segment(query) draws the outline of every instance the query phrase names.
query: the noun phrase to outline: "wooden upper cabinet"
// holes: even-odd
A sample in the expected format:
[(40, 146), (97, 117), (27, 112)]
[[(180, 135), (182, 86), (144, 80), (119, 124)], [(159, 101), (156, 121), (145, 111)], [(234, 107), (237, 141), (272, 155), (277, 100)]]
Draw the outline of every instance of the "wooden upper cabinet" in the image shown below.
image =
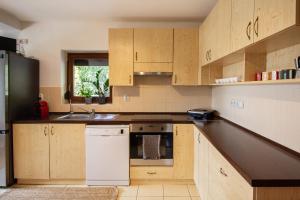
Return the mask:
[(179, 29), (174, 29), (174, 53), (173, 76), (173, 85), (197, 85), (198, 81), (199, 56), (199, 32), (198, 28), (183, 28)]
[(296, 0), (255, 0), (254, 28), (254, 40), (255, 42), (265, 38), (281, 31), (294, 25), (297, 25), (299, 18), (299, 7), (300, 2)]
[(191, 124), (178, 124), (174, 125), (174, 127), (175, 132), (174, 133), (174, 146), (173, 144), (174, 150), (173, 149), (174, 155), (174, 161), (173, 170), (174, 176), (173, 174), (174, 179), (183, 179), (188, 180), (188, 179), (192, 180), (194, 177), (194, 173), (193, 175), (194, 169), (194, 132), (193, 125)]
[(134, 29), (134, 62), (141, 63), (157, 63), (155, 62), (164, 63), (173, 63), (173, 29), (169, 28), (153, 29), (155, 28), (140, 28), (138, 29)]
[(200, 64), (205, 65), (218, 59), (224, 56), (230, 52), (230, 37), (231, 29), (230, 31), (231, 19), (231, 0), (220, 0), (213, 9), (202, 25), (201, 25), (203, 29), (200, 36), (201, 36), (200, 41), (202, 41), (201, 45), (203, 45), (201, 53), (202, 60)]
[(85, 179), (85, 135), (84, 137), (85, 125), (83, 124), (50, 124), (50, 170), (50, 179)]
[(233, 52), (241, 49), (253, 43), (254, 39), (253, 31), (253, 27), (254, 21), (253, 22), (254, 6), (254, 0), (232, 0), (232, 12), (231, 33), (231, 51)]
[(212, 57), (212, 61), (213, 61), (222, 57), (226, 55), (230, 52), (230, 42), (231, 32), (230, 28), (231, 24), (231, 0), (219, 0), (216, 5), (215, 9), (213, 10), (214, 14), (213, 13), (214, 18), (213, 19), (214, 25), (213, 30), (215, 33), (216, 37), (211, 39), (213, 41), (214, 47), (215, 48), (211, 53), (210, 57)]
[(13, 143), (14, 165), (14, 178), (19, 179), (49, 179), (49, 129), (48, 124), (13, 124)]
[(109, 72), (110, 81), (110, 85), (115, 86), (129, 86), (133, 85), (133, 29), (109, 29), (109, 65), (110, 69)]

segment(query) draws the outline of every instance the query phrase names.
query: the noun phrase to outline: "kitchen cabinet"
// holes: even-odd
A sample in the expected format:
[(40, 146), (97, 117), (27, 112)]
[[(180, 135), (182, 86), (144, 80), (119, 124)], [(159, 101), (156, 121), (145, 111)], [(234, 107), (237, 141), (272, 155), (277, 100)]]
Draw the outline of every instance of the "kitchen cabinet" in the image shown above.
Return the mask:
[(197, 188), (199, 188), (199, 162), (200, 154), (199, 156), (200, 148), (200, 141), (199, 139), (200, 135), (200, 131), (196, 128), (198, 127), (194, 126), (194, 182)]
[(159, 29), (151, 28), (139, 28), (134, 30), (134, 49), (135, 55), (134, 62), (139, 63), (151, 63), (155, 62), (164, 63), (173, 63), (173, 28), (163, 28)]
[(292, 26), (299, 24), (299, 9), (299, 1), (295, 0), (255, 0), (254, 23), (254, 42), (261, 40), (265, 38), (281, 31)]
[(226, 55), (230, 52), (230, 42), (231, 32), (230, 28), (231, 22), (231, 0), (221, 0), (223, 1), (218, 1), (216, 5), (206, 19), (202, 25), (201, 39), (203, 47), (201, 58), (202, 58), (202, 65), (205, 65), (218, 59)]
[(14, 171), (14, 177), (17, 179), (49, 179), (49, 129), (48, 124), (14, 124), (13, 127), (13, 137)]
[(109, 29), (109, 69), (110, 85), (115, 86), (133, 86), (133, 29)]
[(193, 166), (194, 168), (194, 133), (193, 124), (175, 124), (173, 128), (174, 132), (173, 147), (174, 156), (173, 175), (174, 179), (179, 179), (192, 180), (194, 177), (193, 173), (194, 171)]
[(134, 30), (134, 72), (172, 72), (173, 68), (173, 28), (162, 28), (158, 29), (152, 28), (139, 28)]
[(194, 128), (194, 177), (194, 181), (199, 192), (200, 196), (202, 200), (206, 200), (209, 198), (207, 197), (208, 191), (208, 145), (208, 141), (205, 137), (199, 130), (195, 125)]
[(85, 138), (84, 133), (85, 129), (85, 125), (81, 124), (50, 124), (50, 179), (85, 179)]
[(153, 179), (157, 180), (162, 179), (166, 180), (167, 179), (173, 179), (173, 167), (169, 167), (153, 166), (148, 166), (142, 167), (138, 166), (136, 167), (130, 167), (130, 178), (133, 179), (138, 180), (140, 179), (145, 180), (149, 180)]
[(172, 80), (173, 85), (197, 85), (198, 81), (199, 56), (199, 30), (196, 28), (175, 28), (174, 31), (174, 53), (173, 76), (173, 82)]
[(249, 185), (243, 177), (239, 175), (239, 174), (231, 165), (211, 144), (209, 147), (209, 173), (208, 190), (209, 196), (211, 196), (213, 200), (229, 200), (238, 199), (249, 200), (253, 200), (254, 189)]
[(13, 124), (13, 134), (14, 164), (14, 173), (16, 179), (44, 180), (61, 179), (59, 180), (81, 179), (85, 179), (85, 149), (84, 134), (85, 124)]
[(254, 0), (232, 0), (232, 10), (231, 31), (231, 52), (234, 52), (243, 48), (253, 43), (254, 39), (253, 30), (254, 19), (253, 21), (254, 7)]

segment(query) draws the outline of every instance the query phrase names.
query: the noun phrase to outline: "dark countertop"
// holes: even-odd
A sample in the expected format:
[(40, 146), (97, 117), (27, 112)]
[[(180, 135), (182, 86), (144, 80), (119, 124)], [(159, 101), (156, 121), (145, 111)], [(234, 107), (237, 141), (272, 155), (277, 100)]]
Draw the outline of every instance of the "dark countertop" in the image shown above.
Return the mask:
[(15, 123), (85, 123), (90, 125), (95, 124), (124, 124), (152, 122), (173, 123), (194, 123), (213, 145), (233, 166), (247, 181), (252, 187), (285, 187), (300, 186), (300, 154), (284, 147), (278, 144), (260, 136), (246, 129), (221, 118), (206, 122), (194, 120), (185, 114), (174, 113), (170, 114), (121, 114), (116, 118), (112, 120), (84, 121), (72, 120), (74, 121), (57, 120), (56, 118), (63, 115), (61, 114), (52, 114), (48, 120), (31, 120), (19, 121)]

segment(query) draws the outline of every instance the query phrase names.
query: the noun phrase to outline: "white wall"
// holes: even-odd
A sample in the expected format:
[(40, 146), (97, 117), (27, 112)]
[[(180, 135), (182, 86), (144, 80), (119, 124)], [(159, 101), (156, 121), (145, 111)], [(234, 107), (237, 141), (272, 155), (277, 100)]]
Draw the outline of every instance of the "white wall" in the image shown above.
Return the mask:
[[(259, 134), (281, 144), (298, 152), (300, 152), (300, 84), (288, 85), (242, 86), (234, 86), (214, 87), (212, 93), (212, 107), (220, 112), (221, 116), (230, 120)], [(267, 63), (268, 69), (293, 68), (293, 60), (296, 56), (300, 56), (300, 45), (296, 45), (291, 47), (267, 54)], [(230, 104), (232, 99), (235, 99), (244, 101), (244, 109), (233, 108)]]
[(198, 26), (198, 23), (186, 23), (182, 22), (178, 23), (162, 22), (108, 22), (88, 21), (90, 22), (82, 21), (78, 21), (74, 22), (70, 21), (60, 22), (52, 21), (54, 22), (43, 22), (35, 23), (22, 30), (19, 36), (20, 39), (29, 39), (29, 43), (25, 48), (27, 56), (33, 56), (40, 60), (41, 64), (41, 87), (59, 87), (63, 82), (64, 77), (62, 69), (64, 68), (64, 61), (62, 58), (62, 50), (94, 51), (108, 51), (108, 28), (127, 27), (177, 27)]

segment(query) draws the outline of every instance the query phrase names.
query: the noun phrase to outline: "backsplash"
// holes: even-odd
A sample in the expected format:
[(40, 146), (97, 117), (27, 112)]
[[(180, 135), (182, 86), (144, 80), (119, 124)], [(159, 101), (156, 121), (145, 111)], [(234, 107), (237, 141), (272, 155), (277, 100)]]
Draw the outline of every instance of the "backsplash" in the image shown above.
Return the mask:
[[(135, 86), (131, 87), (113, 87), (113, 103), (111, 104), (100, 105), (96, 104), (88, 105), (81, 104), (78, 106), (89, 108), (94, 108), (98, 112), (185, 112), (189, 109), (194, 108), (211, 108), (211, 88), (207, 87), (191, 87), (177, 86), (175, 87), (171, 85), (171, 78), (161, 77), (135, 77)], [(49, 101), (50, 112), (69, 112), (69, 104), (63, 100), (63, 88), (59, 87), (41, 87), (40, 91), (44, 96), (45, 100)], [(75, 112), (76, 110), (76, 104), (75, 106)]]

